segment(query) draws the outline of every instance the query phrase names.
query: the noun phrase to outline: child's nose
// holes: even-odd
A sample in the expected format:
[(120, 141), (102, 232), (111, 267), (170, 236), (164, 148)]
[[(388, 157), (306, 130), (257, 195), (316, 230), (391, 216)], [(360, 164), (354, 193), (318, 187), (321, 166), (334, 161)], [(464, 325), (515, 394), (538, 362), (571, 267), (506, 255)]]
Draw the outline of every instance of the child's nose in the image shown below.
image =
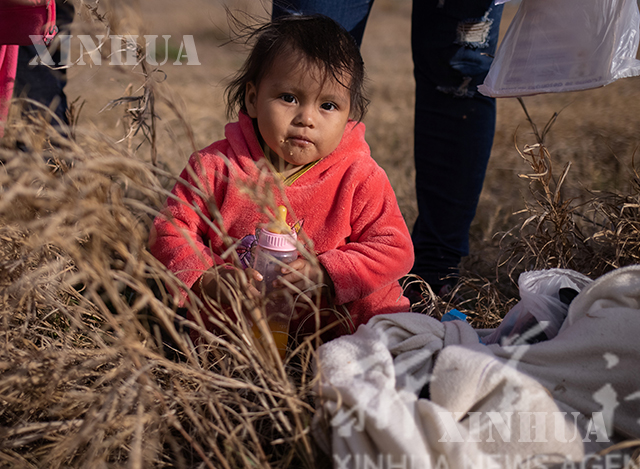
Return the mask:
[(297, 125), (301, 125), (307, 127), (314, 127), (314, 114), (312, 106), (300, 106), (299, 111), (296, 116), (294, 123)]

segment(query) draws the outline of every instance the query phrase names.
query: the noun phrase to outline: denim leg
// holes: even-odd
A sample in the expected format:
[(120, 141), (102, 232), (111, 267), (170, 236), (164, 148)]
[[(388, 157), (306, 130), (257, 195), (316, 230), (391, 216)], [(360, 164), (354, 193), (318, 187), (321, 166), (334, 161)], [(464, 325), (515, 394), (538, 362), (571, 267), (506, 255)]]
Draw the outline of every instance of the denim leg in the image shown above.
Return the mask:
[[(52, 70), (43, 65), (30, 66), (29, 62), (38, 55), (34, 45), (20, 46), (17, 72), (14, 93), (15, 97), (26, 97), (49, 107), (55, 99), (54, 113), (63, 123), (68, 124), (66, 115), (67, 101), (64, 89), (66, 82), (66, 70)], [(28, 111), (40, 112), (39, 108), (34, 105), (27, 103), (24, 108)], [(55, 64), (59, 63), (60, 51), (56, 50), (51, 56)], [(54, 126), (56, 121), (51, 121)]]
[(495, 100), (477, 93), (477, 86), (483, 82), (496, 49), (502, 6), (495, 6), (491, 0), (414, 0), (412, 16), (412, 47), (416, 85), (415, 130), (415, 143), (416, 189), (419, 214), (412, 233), (416, 257), (412, 271), (431, 284), (442, 284), (445, 276), (457, 273), (461, 258), (469, 253), (469, 228), (475, 214), (492, 145), (495, 128)]
[(272, 18), (274, 19), (290, 14), (322, 14), (333, 19), (349, 31), (360, 47), (367, 20), (374, 0), (273, 0)]

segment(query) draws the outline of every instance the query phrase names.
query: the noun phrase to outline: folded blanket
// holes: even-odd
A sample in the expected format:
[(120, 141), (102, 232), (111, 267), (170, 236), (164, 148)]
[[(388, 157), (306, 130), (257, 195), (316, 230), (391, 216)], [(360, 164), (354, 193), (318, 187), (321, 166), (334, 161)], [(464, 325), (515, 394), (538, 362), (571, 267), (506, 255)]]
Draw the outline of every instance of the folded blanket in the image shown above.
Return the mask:
[[(503, 347), (482, 345), (475, 331), (463, 321), (440, 322), (431, 317), (410, 313), (377, 316), (359, 328), (355, 334), (337, 339), (318, 349), (319, 408), (314, 427), (319, 442), (324, 441), (336, 467), (412, 467), (516, 467), (517, 461), (546, 464), (582, 461), (623, 438), (640, 438), (640, 374), (636, 371), (640, 352), (636, 342), (640, 331), (640, 265), (613, 271), (589, 285), (574, 299), (562, 328), (554, 339), (536, 344)], [(418, 393), (429, 382), (430, 399), (419, 398)]]

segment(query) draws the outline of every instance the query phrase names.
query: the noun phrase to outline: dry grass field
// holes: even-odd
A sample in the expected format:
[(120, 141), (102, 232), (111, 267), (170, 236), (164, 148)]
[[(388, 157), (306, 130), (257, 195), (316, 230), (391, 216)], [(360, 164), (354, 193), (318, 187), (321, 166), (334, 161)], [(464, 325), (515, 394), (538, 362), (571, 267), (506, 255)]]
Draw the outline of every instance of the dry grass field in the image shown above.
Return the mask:
[[(177, 302), (164, 286), (178, 282), (155, 261), (146, 248), (149, 226), (191, 153), (222, 137), (226, 120), (223, 96), (226, 80), (243, 63), (242, 47), (226, 43), (229, 35), (225, 6), (266, 20), (270, 3), (251, 0), (107, 0), (79, 3), (73, 34), (104, 34), (107, 24), (113, 33), (170, 35), (169, 56), (175, 56), (184, 34), (194, 37), (199, 65), (174, 64), (173, 59), (158, 69), (110, 65), (106, 46), (102, 65), (71, 66), (66, 91), (73, 110), (73, 139), (61, 139), (45, 122), (13, 122), (0, 146), (0, 293), (0, 468), (299, 467), (327, 466), (309, 431), (314, 412), (313, 342), (303, 342), (282, 364), (273, 343), (258, 345), (246, 325), (215, 318), (227, 336), (215, 336), (177, 314)], [(471, 233), (471, 254), (463, 263), (462, 308), (477, 326), (494, 325), (517, 299), (516, 277), (521, 270), (568, 266), (594, 278), (607, 271), (640, 260), (640, 180), (632, 164), (640, 139), (640, 78), (628, 78), (599, 89), (572, 93), (526, 97), (524, 101), (533, 122), (541, 130), (555, 113), (559, 113), (542, 147), (525, 147), (537, 141), (520, 103), (514, 99), (499, 100), (497, 132), (485, 185)], [(365, 123), (374, 158), (387, 171), (409, 228), (416, 218), (412, 145), (413, 78), (409, 43), (411, 2), (407, 0), (376, 0), (361, 49), (368, 69), (371, 104)], [(185, 326), (203, 332), (203, 343), (197, 348), (182, 331)], [(438, 316), (446, 306), (433, 299), (426, 311)], [(502, 29), (506, 28), (517, 7), (507, 3)], [(239, 310), (254, 307), (240, 294), (233, 306)], [(72, 58), (77, 58), (77, 43), (72, 42)], [(131, 98), (115, 106), (120, 97)]]

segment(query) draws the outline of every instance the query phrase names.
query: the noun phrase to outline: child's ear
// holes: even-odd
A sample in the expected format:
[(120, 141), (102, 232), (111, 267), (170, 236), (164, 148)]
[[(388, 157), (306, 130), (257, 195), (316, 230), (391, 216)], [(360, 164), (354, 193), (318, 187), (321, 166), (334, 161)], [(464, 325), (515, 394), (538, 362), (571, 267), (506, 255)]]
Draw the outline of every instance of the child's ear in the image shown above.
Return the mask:
[(256, 104), (257, 100), (257, 89), (253, 82), (249, 82), (246, 84), (245, 97), (245, 106), (248, 115), (252, 118), (257, 118), (257, 108)]

